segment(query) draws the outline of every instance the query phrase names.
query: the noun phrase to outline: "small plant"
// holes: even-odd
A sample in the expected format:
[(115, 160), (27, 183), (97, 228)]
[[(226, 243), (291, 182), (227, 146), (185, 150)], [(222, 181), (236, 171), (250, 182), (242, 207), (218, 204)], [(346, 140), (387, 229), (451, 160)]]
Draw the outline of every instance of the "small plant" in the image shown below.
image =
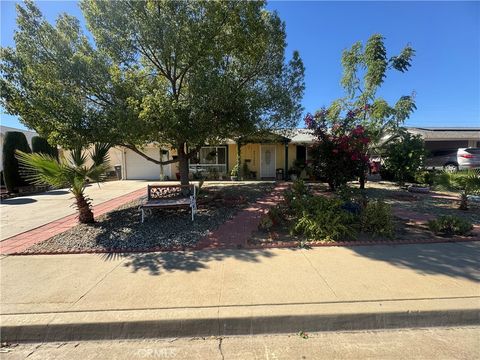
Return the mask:
[(414, 179), (415, 183), (423, 185), (433, 186), (435, 178), (435, 173), (434, 171), (430, 171), (424, 170), (425, 171), (420, 171), (415, 174)]
[(472, 223), (464, 219), (457, 216), (449, 215), (444, 216), (440, 216), (436, 219), (428, 222), (429, 229), (436, 234), (441, 234), (449, 236), (456, 235), (467, 235), (473, 228)]
[(230, 173), (231, 176), (231, 180), (238, 180), (239, 170), (239, 166), (237, 162), (232, 169)]
[(360, 216), (361, 230), (366, 233), (370, 233), (377, 236), (384, 236), (389, 238), (393, 238), (395, 233), (395, 229), (392, 215), (391, 206), (380, 200), (375, 201), (371, 201), (367, 203)]
[(268, 215), (272, 221), (273, 225), (277, 225), (282, 223), (285, 221), (286, 213), (286, 208), (280, 204), (277, 205), (269, 209), (268, 214)]
[(304, 339), (308, 339), (309, 337), (307, 333), (303, 331), (299, 331), (297, 335)]
[(310, 192), (307, 186), (303, 180), (299, 179), (295, 181), (294, 181), (292, 186), (292, 190), (295, 196), (301, 196), (308, 195)]
[(266, 215), (267, 216), (263, 216), (260, 220), (260, 222), (258, 226), (259, 230), (265, 231), (269, 231), (273, 226), (274, 225), (272, 220), (270, 216)]
[(460, 192), (460, 204), (459, 209), (464, 210), (468, 210), (468, 196), (480, 193), (480, 169), (471, 169), (455, 172), (449, 172), (445, 171), (443, 172), (435, 178), (435, 183), (438, 188), (450, 191), (455, 191)]
[(318, 197), (301, 197), (293, 199), (291, 206), (296, 220), (291, 229), (291, 233), (304, 235), (311, 240), (336, 241), (354, 238), (356, 234), (355, 227), (355, 216), (341, 208), (343, 202), (338, 199), (330, 199), (316, 196)]

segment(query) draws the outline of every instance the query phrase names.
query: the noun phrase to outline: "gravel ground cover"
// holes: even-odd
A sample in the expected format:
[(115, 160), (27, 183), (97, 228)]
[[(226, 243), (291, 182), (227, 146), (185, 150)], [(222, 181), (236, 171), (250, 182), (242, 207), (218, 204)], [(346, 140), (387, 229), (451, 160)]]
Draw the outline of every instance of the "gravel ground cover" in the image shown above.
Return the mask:
[(393, 208), (398, 208), (417, 212), (417, 213), (436, 216), (445, 215), (455, 215), (466, 219), (470, 221), (474, 224), (480, 224), (480, 202), (478, 197), (470, 197), (468, 211), (459, 210), (458, 207), (460, 203), (458, 194), (449, 192), (438, 192), (427, 194), (412, 193), (400, 188), (392, 183), (384, 182), (368, 182), (366, 193), (369, 198), (382, 198), (386, 202), (392, 205)]
[(25, 253), (100, 251), (140, 251), (154, 248), (163, 249), (192, 247), (210, 231), (215, 229), (233, 216), (240, 210), (264, 196), (273, 190), (274, 184), (266, 182), (257, 182), (253, 183), (235, 183), (207, 185), (201, 189), (198, 199), (198, 211), (192, 224), (190, 209), (173, 209), (165, 210), (155, 209), (147, 216), (143, 225), (138, 207), (144, 199), (134, 201), (100, 217), (96, 223), (92, 225), (81, 224), (63, 233), (57, 235), (43, 242), (36, 244), (24, 251)]
[[(394, 209), (406, 210), (422, 214), (437, 216), (444, 215), (454, 215), (468, 220), (473, 224), (480, 224), (480, 202), (478, 197), (472, 197), (469, 202), (469, 211), (458, 210), (459, 202), (457, 193), (442, 192), (426, 194), (412, 193), (390, 182), (383, 182), (371, 181), (366, 184), (366, 196), (370, 199), (382, 199)], [(363, 242), (380, 241), (384, 242), (409, 241), (417, 242), (432, 241), (444, 241), (469, 239), (469, 236), (459, 236), (447, 237), (433, 234), (426, 224), (415, 224), (403, 219), (395, 218), (395, 237), (391, 239), (375, 238), (365, 234), (359, 234), (358, 238), (350, 242)], [(328, 244), (333, 242), (307, 240), (303, 236), (290, 234), (289, 224), (278, 224), (270, 231), (259, 230), (252, 235), (248, 243), (255, 246), (264, 245), (279, 245), (287, 243), (294, 243), (305, 246), (317, 244)], [(325, 184), (315, 183), (309, 185), (314, 195), (334, 196)], [(352, 183), (351, 187), (358, 187), (358, 183)]]

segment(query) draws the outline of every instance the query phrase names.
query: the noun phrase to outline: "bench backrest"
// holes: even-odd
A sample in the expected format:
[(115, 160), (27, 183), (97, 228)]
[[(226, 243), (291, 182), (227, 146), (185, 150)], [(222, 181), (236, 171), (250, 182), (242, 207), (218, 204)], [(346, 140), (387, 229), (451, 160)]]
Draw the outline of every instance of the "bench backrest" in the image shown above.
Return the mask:
[(196, 190), (194, 184), (184, 185), (170, 185), (147, 185), (147, 192), (148, 200), (170, 199), (177, 198), (181, 198), (185, 197), (196, 196)]

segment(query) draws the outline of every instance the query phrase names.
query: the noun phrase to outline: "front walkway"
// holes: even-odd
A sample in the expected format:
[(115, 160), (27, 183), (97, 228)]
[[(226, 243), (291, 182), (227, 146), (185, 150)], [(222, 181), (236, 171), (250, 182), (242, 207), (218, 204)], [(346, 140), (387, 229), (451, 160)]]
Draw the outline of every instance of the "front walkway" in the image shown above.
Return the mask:
[(234, 248), (244, 248), (247, 244), (248, 240), (254, 231), (258, 229), (261, 217), (266, 214), (267, 210), (283, 200), (283, 191), (289, 187), (289, 183), (281, 183), (276, 185), (272, 192), (259, 200), (247, 208), (242, 210), (231, 219), (227, 221), (199, 242), (195, 248), (198, 249), (219, 248), (223, 249)]

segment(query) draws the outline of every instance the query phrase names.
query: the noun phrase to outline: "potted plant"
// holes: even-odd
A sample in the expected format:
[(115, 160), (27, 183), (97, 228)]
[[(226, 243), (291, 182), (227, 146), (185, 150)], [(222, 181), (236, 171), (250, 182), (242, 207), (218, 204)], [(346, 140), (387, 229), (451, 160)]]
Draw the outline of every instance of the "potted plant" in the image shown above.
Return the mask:
[(294, 167), (290, 167), (288, 171), (288, 174), (291, 180), (293, 181), (297, 180), (297, 179), (299, 175), (298, 169), (297, 169)]
[(237, 181), (238, 179), (239, 167), (238, 162), (232, 169), (230, 174), (231, 176), (231, 180), (233, 181)]

